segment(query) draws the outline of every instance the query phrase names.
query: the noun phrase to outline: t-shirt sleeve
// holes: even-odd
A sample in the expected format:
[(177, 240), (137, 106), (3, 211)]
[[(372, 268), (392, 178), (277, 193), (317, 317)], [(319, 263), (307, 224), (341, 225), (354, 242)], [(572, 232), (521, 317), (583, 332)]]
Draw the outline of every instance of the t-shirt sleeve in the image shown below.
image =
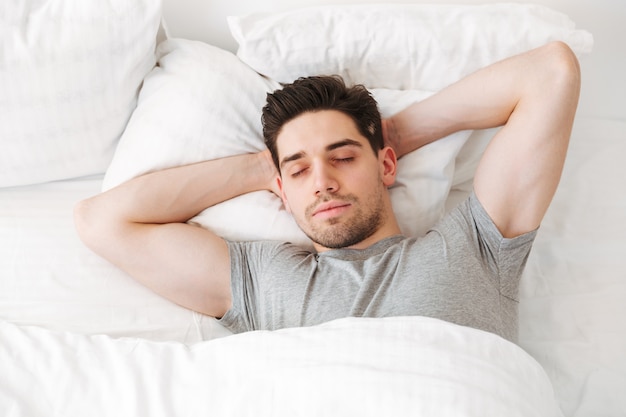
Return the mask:
[(231, 307), (219, 321), (223, 325), (234, 333), (238, 333), (257, 329), (259, 325), (256, 321), (259, 316), (258, 312), (260, 296), (263, 292), (262, 283), (259, 279), (262, 275), (264, 264), (263, 260), (272, 258), (276, 248), (281, 243), (273, 242), (241, 242), (227, 241), (229, 251), (231, 267), (231, 287), (232, 303)]
[(450, 212), (446, 219), (434, 228), (444, 234), (459, 233), (459, 229), (464, 232), (474, 253), (499, 281), (499, 290), (502, 295), (518, 302), (519, 280), (528, 258), (537, 230), (532, 231), (512, 238), (504, 238), (478, 199), (473, 191), (468, 198), (456, 208)]

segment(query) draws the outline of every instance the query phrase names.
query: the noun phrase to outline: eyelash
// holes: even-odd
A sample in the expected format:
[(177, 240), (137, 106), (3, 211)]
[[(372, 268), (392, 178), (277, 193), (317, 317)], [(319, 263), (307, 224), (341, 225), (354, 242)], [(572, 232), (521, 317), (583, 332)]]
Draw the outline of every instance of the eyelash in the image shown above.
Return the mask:
[(296, 178), (301, 175), (304, 171), (304, 170), (304, 169), (297, 172), (291, 174), (292, 179), (293, 178)]
[[(334, 162), (341, 163), (347, 163), (351, 162), (356, 158), (352, 157), (347, 157), (345, 158), (337, 158), (333, 159)], [(305, 172), (307, 168), (301, 170), (291, 174), (292, 179), (293, 178), (296, 178)]]

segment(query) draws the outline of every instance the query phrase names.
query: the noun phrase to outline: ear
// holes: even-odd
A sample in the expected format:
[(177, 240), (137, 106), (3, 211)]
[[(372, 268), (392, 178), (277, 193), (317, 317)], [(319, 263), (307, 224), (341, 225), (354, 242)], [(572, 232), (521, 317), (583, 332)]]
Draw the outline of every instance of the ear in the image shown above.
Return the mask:
[(379, 160), (381, 164), (381, 176), (383, 180), (383, 184), (388, 187), (389, 187), (395, 183), (397, 172), (397, 158), (394, 150), (391, 147), (387, 146), (379, 151)]
[(280, 192), (280, 196), (286, 209), (288, 213), (292, 214), (289, 204), (284, 190), (281, 176), (277, 176), (276, 180), (277, 182), (278, 188)]

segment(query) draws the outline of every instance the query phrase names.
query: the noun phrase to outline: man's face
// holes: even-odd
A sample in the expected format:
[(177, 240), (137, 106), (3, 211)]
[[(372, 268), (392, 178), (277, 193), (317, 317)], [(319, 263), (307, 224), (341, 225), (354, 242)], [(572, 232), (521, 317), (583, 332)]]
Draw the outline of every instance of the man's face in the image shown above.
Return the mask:
[(358, 247), (360, 243), (376, 240), (376, 234), (388, 223), (390, 207), (386, 187), (392, 184), (395, 179), (395, 156), (393, 156), (393, 167), (389, 170), (388, 149), (374, 153), (367, 139), (360, 134), (353, 120), (339, 111), (325, 110), (304, 113), (284, 125), (277, 139), (281, 176), (279, 182), (285, 206), (293, 216), (299, 226), (316, 245), (318, 251), (330, 248)]

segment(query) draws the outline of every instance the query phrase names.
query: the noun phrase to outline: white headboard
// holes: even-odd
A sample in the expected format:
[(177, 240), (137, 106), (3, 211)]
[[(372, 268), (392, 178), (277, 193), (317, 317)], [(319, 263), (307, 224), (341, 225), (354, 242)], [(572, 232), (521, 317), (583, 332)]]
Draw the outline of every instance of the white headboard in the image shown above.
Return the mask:
[[(587, 30), (593, 34), (595, 43), (593, 53), (581, 59), (583, 83), (578, 115), (626, 120), (626, 107), (623, 103), (623, 99), (626, 95), (626, 50), (623, 45), (626, 35), (626, 1), (618, 0), (540, 0), (533, 2), (547, 6), (564, 13), (576, 22), (578, 28)], [(163, 0), (165, 19), (170, 36), (201, 40), (236, 53), (237, 46), (228, 29), (226, 17), (230, 15), (241, 15), (259, 12), (274, 12), (313, 5), (334, 4), (381, 3), (381, 0), (257, 0)], [(472, 4), (498, 3), (496, 0), (456, 0), (439, 3)], [(438, 1), (405, 0), (394, 3), (433, 3)]]

